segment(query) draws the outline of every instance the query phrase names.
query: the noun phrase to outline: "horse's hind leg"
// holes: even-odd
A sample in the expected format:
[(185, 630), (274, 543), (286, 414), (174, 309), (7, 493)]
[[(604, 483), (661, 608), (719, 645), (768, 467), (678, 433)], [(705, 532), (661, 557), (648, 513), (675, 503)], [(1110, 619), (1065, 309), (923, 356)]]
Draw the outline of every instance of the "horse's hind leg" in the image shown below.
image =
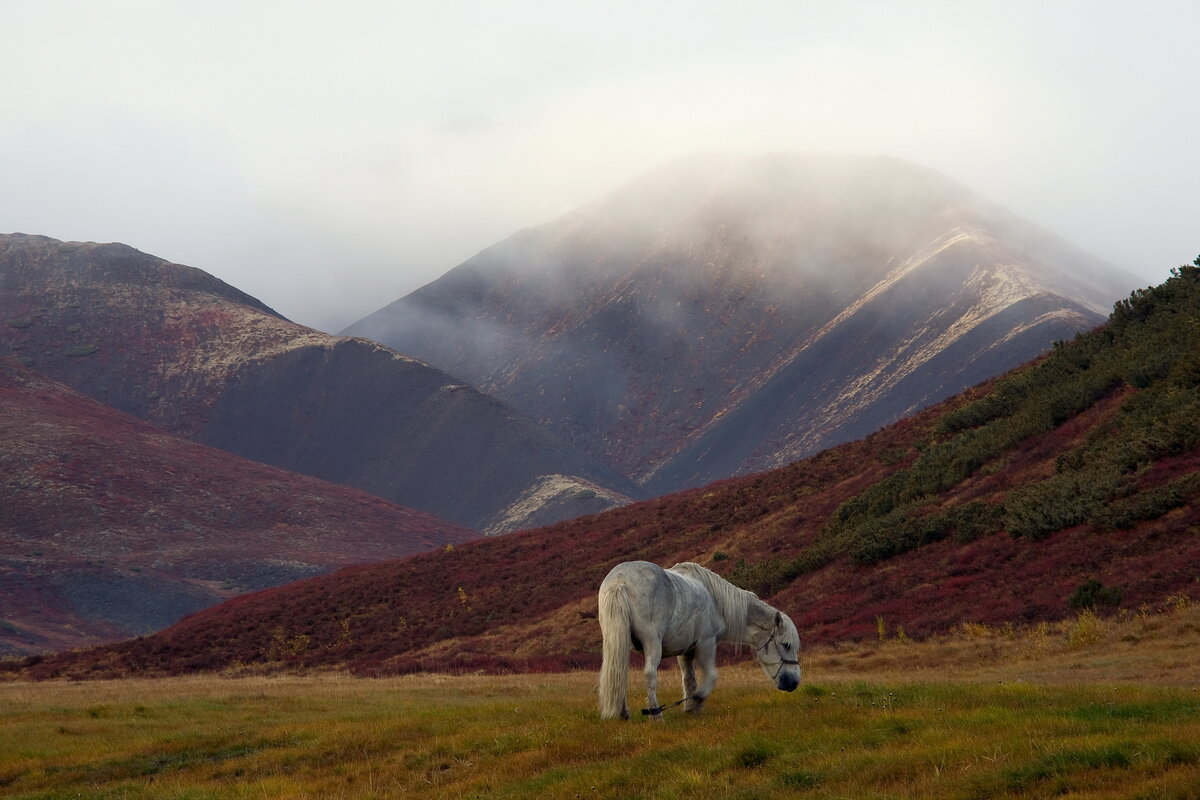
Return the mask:
[(645, 665), (644, 669), (647, 689), (647, 708), (650, 712), (649, 715), (652, 720), (662, 721), (662, 716), (657, 697), (657, 684), (658, 668), (661, 661), (662, 653), (661, 642), (652, 640), (643, 642), (644, 646)]
[(685, 699), (684, 710), (690, 712), (698, 711), (700, 704), (696, 697), (697, 683), (694, 667), (695, 656), (694, 651), (679, 655), (677, 660), (681, 675), (683, 695)]

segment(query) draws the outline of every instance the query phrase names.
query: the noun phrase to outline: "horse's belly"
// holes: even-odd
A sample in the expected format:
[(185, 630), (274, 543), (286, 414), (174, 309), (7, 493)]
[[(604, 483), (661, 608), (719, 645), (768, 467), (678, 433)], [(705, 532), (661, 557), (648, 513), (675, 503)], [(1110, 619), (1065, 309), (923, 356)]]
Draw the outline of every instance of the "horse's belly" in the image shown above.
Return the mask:
[(694, 651), (701, 638), (697, 636), (682, 638), (664, 638), (662, 645), (663, 656), (668, 657), (682, 655)]

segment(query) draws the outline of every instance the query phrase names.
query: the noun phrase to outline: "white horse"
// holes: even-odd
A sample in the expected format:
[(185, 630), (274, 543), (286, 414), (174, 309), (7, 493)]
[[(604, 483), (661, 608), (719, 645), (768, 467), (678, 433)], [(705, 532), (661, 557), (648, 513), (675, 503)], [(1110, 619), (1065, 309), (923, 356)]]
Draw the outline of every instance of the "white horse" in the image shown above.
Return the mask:
[[(600, 717), (629, 719), (627, 696), (630, 652), (634, 649), (644, 652), (648, 707), (642, 713), (660, 721), (664, 707), (657, 700), (657, 671), (662, 657), (677, 656), (682, 678), (685, 710), (696, 713), (713, 690), (717, 677), (715, 662), (717, 641), (730, 641), (752, 645), (759, 664), (780, 691), (795, 691), (800, 680), (798, 632), (791, 619), (746, 590), (740, 589), (699, 564), (684, 562), (666, 570), (647, 561), (621, 562), (608, 573), (599, 590), (599, 619), (603, 640), (603, 654), (599, 685)], [(704, 682), (698, 686), (694, 668), (698, 663)]]

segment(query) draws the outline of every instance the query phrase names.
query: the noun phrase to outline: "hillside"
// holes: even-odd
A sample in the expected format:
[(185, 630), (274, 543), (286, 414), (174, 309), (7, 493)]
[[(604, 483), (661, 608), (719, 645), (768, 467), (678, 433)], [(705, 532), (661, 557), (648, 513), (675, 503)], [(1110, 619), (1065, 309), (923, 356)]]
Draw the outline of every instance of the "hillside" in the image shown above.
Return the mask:
[(475, 536), (471, 531), (348, 488), (266, 466), (174, 436), (96, 402), (7, 358), (0, 363), (0, 652), (34, 652), (80, 646), (152, 632), (235, 594), (276, 585), (348, 565), (384, 560), (464, 541)]
[(236, 598), (151, 637), (29, 664), (31, 676), (169, 673), (253, 664), (266, 668), (341, 666), (365, 673), (466, 669), (517, 670), (595, 665), (598, 661), (595, 591), (605, 573), (618, 561), (643, 558), (666, 564), (687, 559), (703, 562), (789, 611), (809, 643), (873, 637), (879, 620), (918, 638), (968, 621), (990, 624), (1058, 619), (1077, 607), (1149, 609), (1182, 595), (1195, 597), (1200, 551), (1200, 277), (1199, 259), (1157, 288), (1139, 291), (1117, 305), (1106, 326), (1058, 346), (1042, 358), (872, 435), (778, 470), (731, 480), (535, 530), (338, 573)]
[[(106, 404), (153, 423), (167, 431), (268, 464), (350, 486), (474, 529), (500, 532), (524, 526), (527, 517), (550, 521), (623, 503), (639, 490), (618, 474), (548, 434), (520, 414), (422, 362), (364, 340), (331, 336), (286, 321), (261, 303), (197, 269), (169, 263), (123, 245), (61, 242), (41, 236), (0, 235), (0, 350)], [(551, 477), (559, 489), (544, 500), (559, 512), (548, 518), (530, 498)]]
[(347, 329), (423, 359), (500, 399), (658, 494), (774, 467), (859, 437), (1034, 357), (1056, 341), (1100, 324), (1113, 302), (1139, 283), (1136, 278), (1077, 250), (933, 172), (893, 159), (779, 155), (752, 158), (708, 156), (671, 163), (556, 221), (518, 233)]

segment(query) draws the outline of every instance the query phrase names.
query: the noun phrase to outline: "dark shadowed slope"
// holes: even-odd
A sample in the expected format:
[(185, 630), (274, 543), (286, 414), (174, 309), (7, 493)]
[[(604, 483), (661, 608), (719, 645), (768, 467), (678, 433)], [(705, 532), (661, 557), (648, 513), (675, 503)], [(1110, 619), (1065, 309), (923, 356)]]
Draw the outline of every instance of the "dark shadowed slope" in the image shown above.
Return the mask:
[(561, 436), (660, 492), (786, 463), (841, 441), (851, 440), (1025, 361), (1059, 340), (1100, 324), (1113, 301), (1137, 285), (1136, 279), (1061, 242), (931, 171), (895, 160), (780, 155), (756, 158), (704, 157), (668, 165), (557, 221), (519, 233), (348, 329), (424, 359), (516, 407)]
[(714, 484), (541, 529), (342, 572), (243, 597), (204, 612), (150, 638), (32, 664), (33, 675), (97, 675), (217, 669), (241, 662), (272, 668), (337, 665), (368, 673), (429, 669), (530, 669), (597, 665), (600, 642), (594, 594), (605, 573), (618, 561), (641, 558), (667, 564), (686, 559), (703, 562), (790, 612), (808, 641), (873, 637), (878, 618), (917, 637), (965, 622), (1022, 623), (1064, 617), (1079, 607), (1097, 606), (1102, 610), (1156, 608), (1174, 596), (1197, 598), (1200, 543), (1200, 267), (1186, 267), (1164, 284), (1121, 301), (1105, 327), (1058, 347), (1036, 361), (856, 442), (839, 446), (781, 469)]
[(171, 435), (92, 400), (9, 359), (0, 359), (0, 649), (33, 651), (77, 646), (151, 632), (237, 593), (271, 586), (350, 564), (379, 561), (464, 541), (475, 536), (471, 531), (353, 489), (263, 465)]
[(529, 498), (550, 481), (558, 489), (546, 503), (556, 502), (561, 518), (624, 503), (637, 488), (611, 470), (548, 434), (523, 416), (428, 365), (366, 340), (334, 337), (289, 322), (247, 296), (196, 269), (171, 264), (120, 244), (62, 243), (42, 236), (0, 235), (0, 345), (34, 368), (108, 404), (176, 433), (266, 463), (359, 488), (478, 530), (497, 532), (519, 528), (539, 510)]

